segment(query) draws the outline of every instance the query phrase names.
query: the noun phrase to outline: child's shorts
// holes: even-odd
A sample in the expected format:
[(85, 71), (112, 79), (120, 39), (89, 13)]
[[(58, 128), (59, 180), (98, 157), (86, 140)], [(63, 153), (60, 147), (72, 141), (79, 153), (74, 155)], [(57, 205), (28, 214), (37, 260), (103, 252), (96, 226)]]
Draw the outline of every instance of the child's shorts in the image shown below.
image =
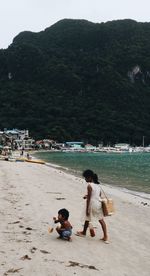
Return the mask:
[(72, 234), (72, 230), (71, 229), (69, 230), (64, 230), (61, 235), (63, 239), (64, 238), (67, 238), (71, 236)]

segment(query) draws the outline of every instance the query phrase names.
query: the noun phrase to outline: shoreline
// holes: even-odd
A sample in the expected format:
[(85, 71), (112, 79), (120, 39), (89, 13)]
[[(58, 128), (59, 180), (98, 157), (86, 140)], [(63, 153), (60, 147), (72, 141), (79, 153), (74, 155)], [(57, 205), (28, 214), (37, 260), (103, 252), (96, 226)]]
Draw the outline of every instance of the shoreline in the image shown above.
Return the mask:
[[(128, 171), (128, 162), (123, 160), (123, 163), (127, 162), (123, 169), (118, 172), (115, 166), (111, 166), (109, 162), (106, 166), (106, 167), (102, 165), (102, 169), (99, 169), (98, 165), (97, 167), (96, 165), (96, 171), (99, 176), (101, 176), (101, 172), (102, 174), (102, 179), (100, 178), (102, 183), (115, 187), (129, 190), (136, 194), (137, 193), (146, 194), (150, 195), (150, 187), (148, 184), (148, 180), (150, 176), (148, 172), (149, 164), (148, 160), (146, 158), (147, 166), (145, 169), (147, 172), (144, 178), (144, 171), (139, 174), (140, 170), (141, 162), (139, 163), (137, 162), (138, 166), (131, 168), (129, 172)], [(80, 167), (80, 163), (76, 168), (74, 162), (80, 162), (80, 157), (79, 153), (77, 159), (75, 155), (71, 156), (66, 155), (64, 156), (65, 160), (64, 164), (62, 165), (50, 163), (53, 158), (48, 159), (48, 155), (42, 155), (41, 156), (42, 152), (38, 154), (38, 151), (37, 154), (35, 152), (35, 156), (41, 158), (41, 159), (45, 157), (45, 162), (47, 162), (52, 166), (57, 167), (72, 174), (82, 177), (82, 172), (85, 168), (90, 166), (93, 170), (94, 169), (93, 165), (94, 165), (93, 161), (95, 162), (99, 160), (99, 158), (95, 160), (95, 157), (91, 162), (90, 155), (88, 160), (86, 163), (86, 156), (82, 157), (83, 153), (81, 156), (81, 160), (83, 160)], [(108, 158), (108, 155), (105, 155), (104, 160), (105, 164), (107, 159), (110, 160), (115, 157), (112, 157)], [(118, 159), (117, 157), (116, 161), (118, 165), (119, 167), (120, 165), (120, 158)], [(70, 165), (67, 163), (68, 158), (66, 157), (68, 156), (71, 163)], [(57, 159), (57, 155), (55, 160), (59, 162), (59, 156), (59, 154)], [(141, 160), (141, 157), (140, 154), (137, 160)], [(60, 156), (60, 164), (61, 162), (61, 157), (62, 159), (61, 154)], [(100, 155), (100, 160), (103, 160)], [(72, 168), (69, 167), (72, 163)], [(128, 161), (130, 162), (130, 156)], [(101, 167), (101, 163), (97, 163), (100, 165)], [(106, 170), (108, 170), (108, 175), (106, 171)], [(134, 172), (132, 177), (132, 171)], [(55, 154), (54, 156), (54, 161), (55, 159)], [(121, 161), (122, 163), (122, 159), (121, 157)], [(84, 169), (83, 165), (85, 165)], [(52, 155), (53, 157), (53, 152)], [(123, 185), (121, 184), (124, 183)], [(124, 156), (123, 159), (124, 160)]]
[[(107, 187), (113, 190), (113, 189), (119, 191), (124, 192), (122, 193), (130, 194), (137, 197), (142, 198), (146, 200), (150, 200), (150, 193), (147, 193), (138, 191), (130, 190), (126, 188), (118, 186), (114, 186), (108, 183), (103, 183), (103, 182), (99, 184), (104, 188)], [(82, 179), (79, 175), (79, 173), (75, 171), (73, 171), (70, 169), (66, 167), (61, 167), (63, 166), (58, 165), (48, 162), (46, 162), (45, 165), (49, 167), (53, 168), (57, 170), (60, 170), (65, 173), (71, 175), (80, 179)]]
[[(32, 276), (49, 276), (53, 275), (62, 276), (66, 275), (91, 276), (122, 276), (126, 275), (139, 276), (149, 276), (150, 242), (149, 230), (150, 228), (150, 200), (144, 200), (134, 195), (126, 193), (115, 188), (102, 185), (106, 193), (109, 197), (113, 198), (116, 211), (114, 215), (105, 218), (108, 229), (110, 244), (107, 245), (100, 240), (102, 234), (101, 229), (97, 223), (94, 225), (96, 233), (95, 237), (91, 238), (88, 232), (85, 238), (76, 237), (75, 232), (82, 229), (81, 215), (84, 205), (84, 201), (82, 197), (85, 193), (87, 184), (80, 178), (49, 166), (24, 162), (10, 162), (0, 161), (1, 170), (0, 173), (0, 217), (1, 223), (0, 244), (1, 248), (0, 253), (0, 265), (2, 276), (11, 275), (11, 273), (21, 276), (29, 275)], [(53, 216), (57, 216), (57, 211), (61, 208), (67, 208), (70, 212), (70, 221), (73, 225), (72, 243), (58, 240), (56, 230), (51, 234), (48, 233), (48, 228), (51, 222)]]

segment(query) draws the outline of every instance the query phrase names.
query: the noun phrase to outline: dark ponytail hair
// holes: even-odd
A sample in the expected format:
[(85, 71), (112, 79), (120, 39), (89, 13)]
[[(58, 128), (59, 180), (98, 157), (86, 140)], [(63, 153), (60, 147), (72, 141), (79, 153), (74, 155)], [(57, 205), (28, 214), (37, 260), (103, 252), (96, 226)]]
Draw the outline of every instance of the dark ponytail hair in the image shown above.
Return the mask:
[(91, 177), (93, 181), (95, 184), (99, 184), (101, 182), (99, 182), (97, 174), (96, 174), (91, 170), (87, 169), (89, 170), (85, 170), (83, 173), (83, 177), (86, 178)]
[(93, 182), (96, 184), (100, 184), (100, 182), (99, 182), (97, 174), (94, 173), (93, 178)]

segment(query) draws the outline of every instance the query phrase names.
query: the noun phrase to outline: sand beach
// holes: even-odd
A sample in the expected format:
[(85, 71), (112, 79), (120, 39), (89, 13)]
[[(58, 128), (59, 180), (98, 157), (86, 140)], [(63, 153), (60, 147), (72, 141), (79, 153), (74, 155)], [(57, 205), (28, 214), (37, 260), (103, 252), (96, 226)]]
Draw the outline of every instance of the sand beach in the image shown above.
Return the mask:
[[(18, 162), (0, 161), (0, 223), (1, 227), (0, 236), (0, 276), (12, 275), (25, 276), (65, 276), (78, 275), (124, 276), (149, 276), (150, 258), (150, 199), (149, 195), (143, 197), (112, 187), (102, 185), (108, 195), (114, 200), (116, 210), (115, 215), (105, 218), (108, 229), (110, 243), (106, 244), (100, 240), (102, 233), (100, 226), (95, 224), (96, 237), (92, 238), (88, 232), (86, 237), (76, 237), (75, 232), (82, 229), (81, 215), (84, 204), (82, 197), (85, 193), (86, 189), (86, 184), (84, 180), (72, 175), (63, 172), (59, 169), (45, 165), (23, 162)], [(48, 227), (51, 226), (52, 217), (57, 215), (57, 211), (61, 208), (67, 208), (70, 212), (70, 217), (69, 219), (73, 226), (72, 242), (58, 240), (56, 231), (50, 234), (48, 232)]]

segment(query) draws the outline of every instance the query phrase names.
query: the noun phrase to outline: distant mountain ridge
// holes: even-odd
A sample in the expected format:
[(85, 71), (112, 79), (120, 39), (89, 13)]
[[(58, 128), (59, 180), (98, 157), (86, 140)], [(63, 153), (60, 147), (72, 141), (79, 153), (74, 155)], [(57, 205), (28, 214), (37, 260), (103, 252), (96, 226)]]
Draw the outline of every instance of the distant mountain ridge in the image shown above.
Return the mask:
[(38, 138), (45, 136), (61, 141), (70, 140), (83, 140), (92, 143), (98, 143), (111, 144), (119, 142), (125, 142), (140, 145), (144, 135), (146, 144), (150, 144), (150, 30), (150, 23), (141, 23), (131, 20), (117, 20), (99, 24), (83, 20), (64, 19), (38, 33), (29, 32), (29, 31), (22, 32), (15, 37), (12, 44), (5, 50), (0, 50), (0, 129), (13, 127), (28, 128), (31, 134)]

